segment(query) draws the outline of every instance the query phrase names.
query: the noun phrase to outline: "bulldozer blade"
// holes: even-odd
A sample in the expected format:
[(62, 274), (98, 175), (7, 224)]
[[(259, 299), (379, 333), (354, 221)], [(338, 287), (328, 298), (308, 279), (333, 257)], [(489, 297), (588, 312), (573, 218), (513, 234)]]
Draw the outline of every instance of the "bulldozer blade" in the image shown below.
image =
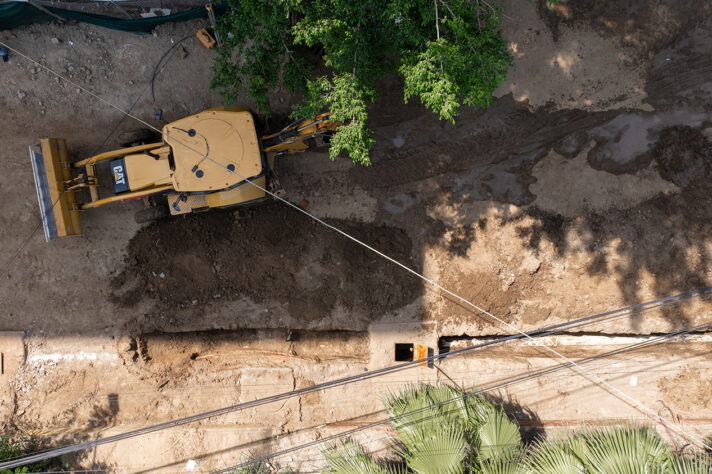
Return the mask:
[(30, 147), (30, 156), (38, 198), (45, 238), (46, 241), (65, 236), (82, 234), (75, 191), (65, 191), (65, 182), (71, 179), (71, 166), (68, 161), (66, 143), (64, 139), (49, 138), (41, 139), (41, 143)]

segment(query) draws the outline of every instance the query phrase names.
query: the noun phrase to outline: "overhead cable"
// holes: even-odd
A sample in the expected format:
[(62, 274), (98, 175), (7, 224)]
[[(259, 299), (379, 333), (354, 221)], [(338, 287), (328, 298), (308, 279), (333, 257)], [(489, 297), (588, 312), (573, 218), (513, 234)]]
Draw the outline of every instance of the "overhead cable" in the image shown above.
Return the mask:
[[(324, 226), (340, 234), (346, 238), (378, 255), (419, 278), (433, 287), (494, 320), (512, 331), (517, 333), (530, 340), (566, 363), (571, 365), (585, 377), (593, 380), (605, 387), (610, 392), (616, 393), (618, 397), (627, 401), (634, 407), (665, 424), (672, 430), (699, 446), (712, 450), (712, 448), (696, 437), (680, 429), (665, 418), (625, 392), (612, 385), (578, 365), (555, 349), (537, 340), (513, 325), (496, 316), (489, 311), (462, 297), (431, 279), (333, 225), (315, 216), (296, 204), (292, 203), (227, 167), (172, 136), (164, 135), (164, 139), (178, 144), (228, 172), (237, 176), (250, 185), (260, 190)], [(67, 79), (55, 71), (1, 41), (1, 45), (46, 70), (52, 74), (82, 90), (96, 99), (121, 112), (133, 119), (158, 132), (162, 131), (145, 121), (131, 114), (82, 86)]]
[[(353, 435), (358, 432), (366, 430), (389, 423), (402, 417), (406, 417), (463, 399), (497, 390), (511, 385), (543, 376), (557, 370), (560, 370), (566, 366), (558, 366), (535, 372), (510, 381), (498, 384), (437, 403), (429, 405), (391, 417), (383, 419), (342, 432), (289, 448), (246, 461), (239, 464), (212, 472), (212, 474), (223, 474), (256, 465), (274, 458), (331, 441)], [(654, 344), (695, 331), (702, 331), (712, 327), (712, 323), (707, 323), (690, 328), (670, 333), (604, 353), (580, 360), (576, 363), (581, 364), (608, 357), (612, 355), (631, 351), (641, 347)]]
[[(210, 418), (291, 398), (326, 389), (345, 385), (382, 376), (424, 364), (428, 364), (446, 358), (459, 356), (492, 346), (514, 340), (523, 339), (522, 335), (511, 335), (444, 353), (435, 354), (431, 356), (345, 377), (247, 402), (212, 410), (173, 420), (94, 440), (44, 451), (0, 463), (0, 470), (8, 469), (99, 446), (112, 443), (166, 429), (184, 425)], [(532, 331), (530, 335), (540, 337), (553, 335), (567, 328), (579, 325), (583, 322), (594, 322), (601, 318), (606, 318), (616, 314), (624, 314), (630, 311), (643, 311), (647, 308), (671, 303), (679, 299), (685, 299), (700, 295), (712, 289), (712, 286), (687, 292), (594, 315)]]

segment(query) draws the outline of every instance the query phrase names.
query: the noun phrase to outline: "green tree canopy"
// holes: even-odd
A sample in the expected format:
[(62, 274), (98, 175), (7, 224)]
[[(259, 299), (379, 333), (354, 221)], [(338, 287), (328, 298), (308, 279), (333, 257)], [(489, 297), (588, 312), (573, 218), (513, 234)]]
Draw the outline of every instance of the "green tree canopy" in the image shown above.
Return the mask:
[[(404, 78), (404, 101), (416, 97), (442, 119), (454, 122), (461, 106), (487, 106), (497, 85), (504, 80), (512, 60), (499, 28), (501, 11), (484, 0), (232, 0), (229, 12), (219, 18), (218, 29), (225, 42), (216, 59), (212, 86), (221, 90), (227, 101), (234, 102), (242, 90), (246, 90), (263, 114), (270, 116), (268, 88), (282, 82), (291, 92), (304, 92), (304, 100), (293, 108), (293, 118), (311, 117), (324, 110), (330, 111), (334, 120), (345, 123), (332, 138), (330, 154), (333, 159), (344, 151), (355, 161), (366, 165), (370, 163), (369, 150), (373, 144), (372, 131), (366, 126), (368, 105), (376, 99), (376, 81), (396, 72)], [(315, 48), (324, 54), (314, 55)]]

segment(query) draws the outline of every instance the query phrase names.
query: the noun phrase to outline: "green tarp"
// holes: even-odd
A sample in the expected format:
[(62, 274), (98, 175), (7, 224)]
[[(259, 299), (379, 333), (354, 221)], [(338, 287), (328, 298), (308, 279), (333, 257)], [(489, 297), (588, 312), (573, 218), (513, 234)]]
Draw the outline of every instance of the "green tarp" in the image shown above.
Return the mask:
[[(147, 33), (160, 24), (168, 22), (184, 21), (199, 18), (207, 17), (207, 10), (203, 7), (195, 8), (171, 15), (136, 19), (128, 19), (116, 18), (102, 15), (78, 12), (47, 6), (46, 10), (62, 18), (75, 20), (117, 30), (139, 33)], [(4, 4), (0, 4), (0, 30), (5, 30), (32, 23), (50, 21), (56, 19), (51, 15), (25, 2), (11, 2)], [(222, 12), (227, 8), (226, 4), (214, 5), (215, 14)]]
[(49, 21), (52, 17), (25, 2), (12, 2), (14, 3), (0, 4), (0, 30), (5, 30), (14, 28), (23, 25), (36, 22)]

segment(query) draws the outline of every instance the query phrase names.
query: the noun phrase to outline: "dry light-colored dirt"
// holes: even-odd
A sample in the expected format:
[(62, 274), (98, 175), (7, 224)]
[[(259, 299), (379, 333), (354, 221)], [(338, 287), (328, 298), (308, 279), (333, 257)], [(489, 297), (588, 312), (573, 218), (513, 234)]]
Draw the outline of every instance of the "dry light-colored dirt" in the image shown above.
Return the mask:
[[(317, 151), (277, 159), (276, 170), (290, 202), (308, 201), (308, 211), (360, 239), (523, 331), (554, 325), (712, 285), (712, 11), (706, 2), (563, 0), (550, 11), (541, 1), (504, 0), (503, 30), (515, 62), (488, 109), (463, 109), (455, 125), (441, 122), (416, 102), (403, 104), (401, 80), (390, 76), (379, 83), (380, 96), (369, 112), (376, 142), (368, 168)], [(1, 374), (0, 426), (5, 434), (50, 434), (49, 442), (92, 438), (299, 388), (394, 363), (394, 343), (464, 346), (513, 332), (472, 307), (438, 292), (419, 279), (290, 208), (273, 202), (247, 210), (207, 212), (139, 227), (132, 218), (140, 202), (119, 203), (82, 214), (83, 236), (46, 243), (37, 228), (39, 216), (27, 148), (43, 136), (66, 137), (73, 159), (118, 146), (139, 124), (13, 53), (8, 63), (0, 63), (0, 126), (3, 132), (0, 153), (0, 326), (6, 373)], [(168, 122), (223, 102), (209, 87), (212, 54), (191, 37), (204, 21), (164, 25), (152, 35), (134, 35), (74, 23), (34, 25), (0, 33), (0, 39), (124, 109), (158, 127), (157, 107)], [(439, 373), (422, 368), (295, 398), (280, 405), (233, 413), (89, 452), (80, 462), (83, 467), (106, 466), (127, 471), (183, 471), (192, 459), (200, 472), (315, 439), (381, 416), (379, 395), (409, 382), (444, 380)], [(708, 292), (567, 327), (565, 335), (548, 341), (604, 378), (701, 437), (712, 431), (709, 401), (710, 337), (703, 333), (623, 354), (612, 351), (656, 335), (712, 322)], [(460, 383), (492, 388), (525, 423), (544, 426), (549, 434), (562, 423), (607, 422), (644, 416), (627, 403), (561, 367), (548, 354), (519, 341), (498, 349), (445, 360), (442, 367)], [(318, 449), (283, 457), (277, 464), (316, 469), (324, 462)], [(271, 93), (276, 118), (267, 125), (277, 128), (297, 98), (278, 88)], [(157, 77), (153, 100), (149, 81), (162, 54), (186, 36)], [(362, 438), (378, 454), (389, 443), (387, 433), (373, 429)]]

